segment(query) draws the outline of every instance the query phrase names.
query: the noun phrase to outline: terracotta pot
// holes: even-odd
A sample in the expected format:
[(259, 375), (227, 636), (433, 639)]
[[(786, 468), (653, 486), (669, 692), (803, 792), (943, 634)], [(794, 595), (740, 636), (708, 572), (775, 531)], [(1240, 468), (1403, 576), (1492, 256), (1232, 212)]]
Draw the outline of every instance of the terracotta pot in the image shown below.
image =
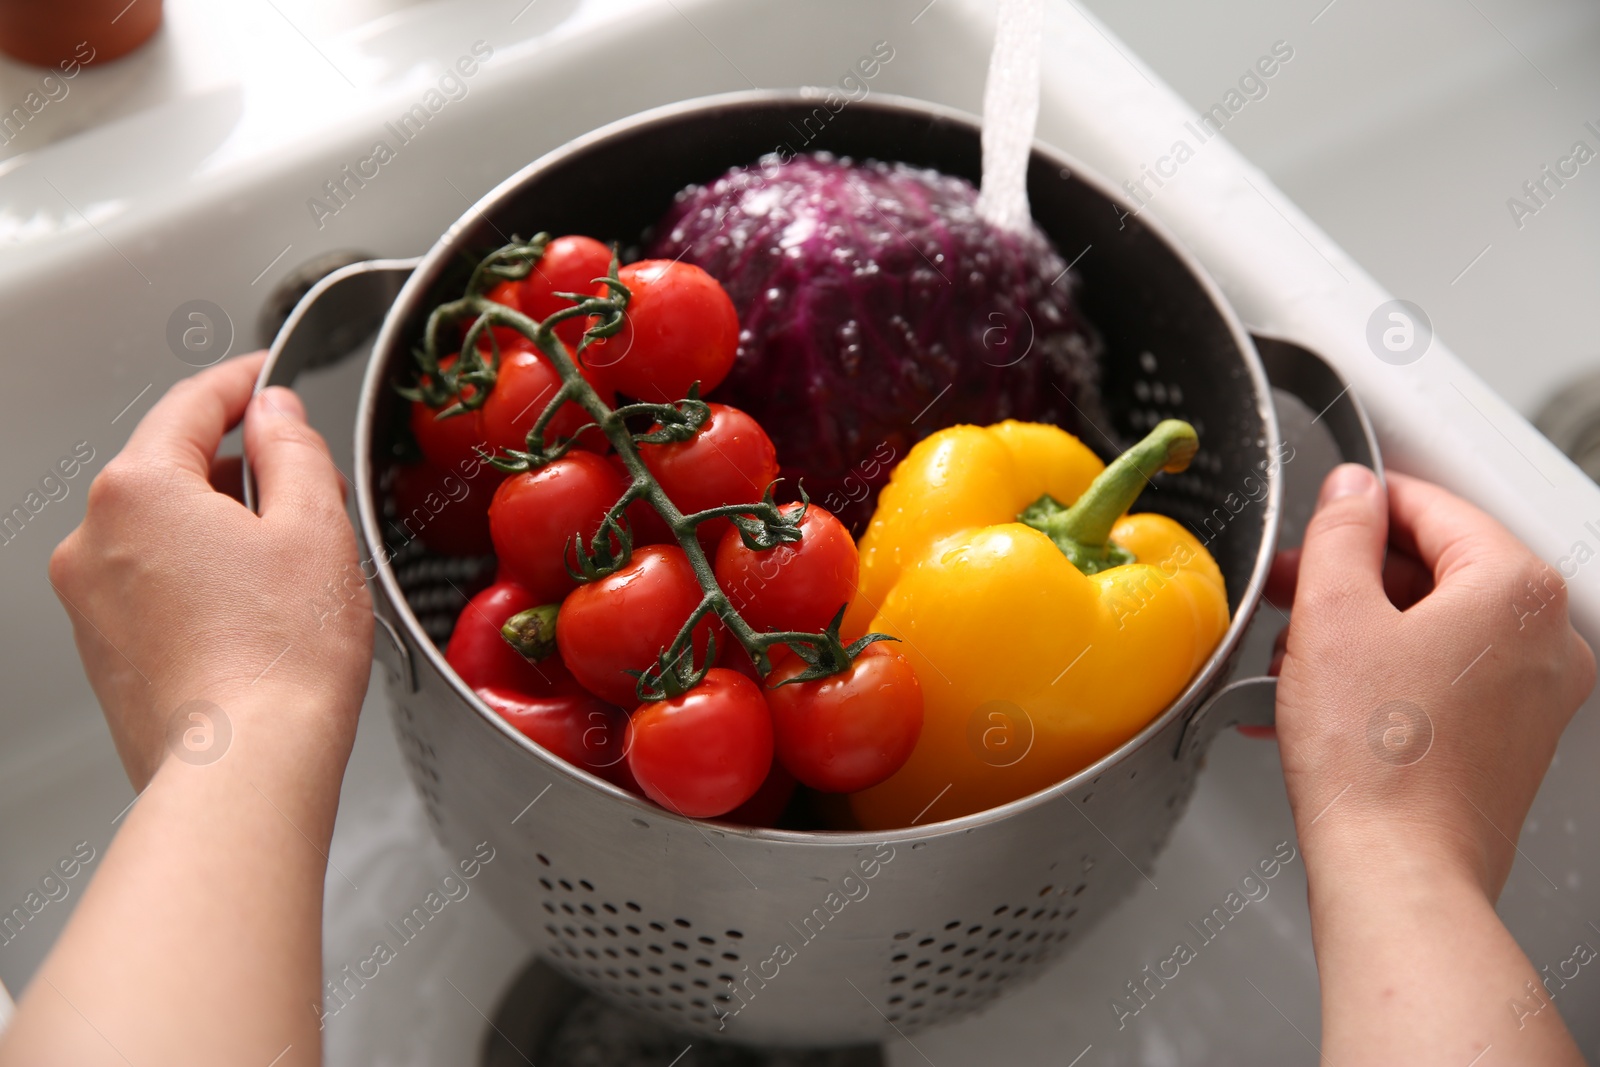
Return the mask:
[(74, 65), (109, 62), (131, 52), (150, 38), (160, 26), (163, 0), (0, 0), (0, 50), (22, 61), (44, 67), (60, 67), (64, 72)]

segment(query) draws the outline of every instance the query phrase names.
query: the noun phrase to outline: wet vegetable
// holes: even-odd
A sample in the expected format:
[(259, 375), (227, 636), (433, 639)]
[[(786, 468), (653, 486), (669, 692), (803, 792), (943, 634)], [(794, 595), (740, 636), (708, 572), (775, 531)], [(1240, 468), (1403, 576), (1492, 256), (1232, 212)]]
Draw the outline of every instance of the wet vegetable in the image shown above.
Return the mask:
[(735, 169), (705, 187), (689, 187), (659, 224), (647, 255), (699, 265), (724, 285), (742, 326), (736, 363), (717, 396), (760, 420), (777, 446), (790, 493), (801, 476), (810, 496), (858, 530), (870, 516), (876, 488), (888, 477), (883, 455), (904, 456), (917, 438), (959, 421), (983, 425), (1014, 417), (1078, 429), (1085, 415), (1096, 417), (1096, 337), (1074, 304), (1075, 275), (1040, 231), (1018, 234), (996, 231), (975, 215), (976, 190), (965, 180), (902, 164), (854, 163), (817, 153)]
[(852, 796), (852, 808), (865, 829), (881, 829), (952, 818), (1004, 804), (1060, 781), (1125, 743), (1173, 701), (1211, 654), (1229, 624), (1228, 602), (1220, 570), (1200, 542), (1178, 522), (1157, 513), (1123, 514), (1158, 471), (1183, 471), (1198, 446), (1189, 424), (1168, 419), (1106, 468), (1079, 440), (1052, 426), (1009, 422), (986, 428), (953, 426), (921, 442), (895, 471), (861, 547), (861, 604), (845, 626), (869, 626), (902, 639), (894, 648), (911, 662), (924, 691), (925, 723), (910, 759), (887, 782)]

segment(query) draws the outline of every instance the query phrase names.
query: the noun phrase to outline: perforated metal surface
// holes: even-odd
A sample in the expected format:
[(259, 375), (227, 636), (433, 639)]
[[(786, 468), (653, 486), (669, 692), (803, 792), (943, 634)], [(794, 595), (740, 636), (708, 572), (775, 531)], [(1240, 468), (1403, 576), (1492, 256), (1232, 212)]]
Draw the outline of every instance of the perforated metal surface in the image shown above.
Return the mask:
[[(1159, 480), (1140, 505), (1171, 514), (1202, 533), (1223, 571), (1236, 619), (1215, 656), (1173, 706), (1123, 749), (1050, 791), (965, 819), (877, 835), (756, 831), (679, 819), (550, 758), (486, 710), (446, 668), (435, 645), (450, 604), (428, 559), (402, 555), (378, 572), (375, 601), (399, 634), (407, 655), (395, 677), (396, 724), (414, 778), (444, 846), (465, 854), (485, 840), (498, 851), (478, 882), (506, 918), (579, 982), (680, 1026), (737, 1041), (814, 1046), (878, 1040), (968, 1012), (1039, 973), (1144, 878), (1193, 789), (1199, 751), (1177, 758), (1184, 722), (1225, 677), (1250, 611), (1276, 523), (1278, 470), (1269, 462), (1278, 444), (1264, 377), (1248, 337), (1192, 263), (1140, 217), (1118, 218), (1114, 194), (1070, 159), (1039, 151), (1029, 175), (1036, 218), (1069, 256), (1092, 244), (1080, 265), (1084, 311), (1107, 338), (1104, 398), (1113, 424), (1092, 426), (1085, 439), (1107, 453), (1166, 415), (1186, 417), (1200, 429), (1203, 449), (1189, 474)], [(547, 229), (632, 240), (679, 188), (754, 158), (781, 140), (784, 123), (810, 113), (812, 103), (782, 94), (740, 94), (604, 131), (536, 164), (485, 199), (423, 262), (406, 286), (377, 341), (358, 421), (358, 490), (363, 536), (374, 551), (385, 541), (379, 485), (388, 461), (387, 434), (399, 414), (389, 383), (402, 366), (423, 316), (459, 279), (447, 276), (460, 256), (499, 244), (499, 234)], [(836, 114), (815, 146), (844, 154), (879, 155), (976, 176), (978, 132), (966, 119), (917, 104), (874, 97)], [(651, 159), (647, 175), (619, 161)]]
[(730, 996), (724, 991), (741, 965), (744, 934), (736, 928), (713, 932), (698, 930), (689, 918), (654, 916), (633, 899), (614, 903), (602, 897), (588, 879), (562, 877), (542, 852), (535, 857), (552, 872), (537, 882), (546, 893), (540, 903), (549, 918), (543, 928), (555, 943), (554, 956), (567, 971), (587, 980), (588, 984), (638, 1008), (670, 1019), (676, 1013), (702, 1023), (713, 1018), (712, 999)]
[[(914, 931), (898, 931), (893, 937), (904, 946), (890, 958), (891, 972), (886, 982), (892, 991), (886, 1000), (888, 1021), (906, 1028), (920, 1028), (929, 1019), (937, 1020), (956, 1012), (972, 1010), (1004, 993), (1005, 986), (1064, 951), (1079, 911), (1076, 901), (1088, 887), (1086, 878), (1073, 886), (1045, 884), (1034, 899), (1015, 905), (1003, 903), (975, 921), (959, 918), (948, 921), (940, 933), (917, 937)], [(1095, 866), (1095, 857), (1086, 854), (1082, 861), (1085, 876)]]
[[(503, 913), (562, 971), (606, 996), (670, 1025), (751, 1043), (812, 1045), (881, 1040), (971, 1011), (1039, 973), (1142, 880), (1194, 785), (1195, 765), (1174, 761), (1178, 722), (1123, 758), (1117, 769), (986, 825), (946, 824), (862, 844), (860, 834), (783, 835), (690, 824), (543, 765), (496, 737), (481, 717), (457, 697), (447, 717), (420, 708), (446, 702), (423, 673), (424, 692), (403, 697), (396, 721), (410, 769), (442, 841), (466, 855), (481, 840), (498, 850), (477, 881)], [(874, 879), (855, 878), (869, 892), (821, 924), (829, 893), (845, 894), (844, 876), (886, 846), (893, 853)], [(777, 945), (789, 945), (795, 958), (780, 968), (771, 962)]]

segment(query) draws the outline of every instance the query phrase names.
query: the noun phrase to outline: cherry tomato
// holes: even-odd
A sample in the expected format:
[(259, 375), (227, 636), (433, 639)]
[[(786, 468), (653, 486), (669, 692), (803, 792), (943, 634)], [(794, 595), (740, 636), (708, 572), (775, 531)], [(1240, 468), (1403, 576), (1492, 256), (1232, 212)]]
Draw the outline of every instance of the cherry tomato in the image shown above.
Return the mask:
[(633, 711), (626, 746), (628, 765), (647, 796), (664, 808), (690, 818), (708, 818), (728, 813), (754, 796), (768, 775), (773, 753), (772, 721), (758, 686), (733, 671), (713, 667), (700, 684), (677, 698), (643, 704)]
[[(562, 236), (551, 241), (532, 272), (521, 286), (521, 310), (530, 317), (540, 321), (555, 312), (571, 306), (572, 301), (555, 295), (559, 292), (587, 293), (595, 289), (595, 280), (609, 273), (612, 252), (605, 244), (585, 236)], [(555, 334), (570, 351), (575, 350), (588, 323), (583, 317), (576, 317), (556, 325)]]
[[(563, 661), (583, 686), (605, 699), (628, 707), (637, 703), (635, 678), (625, 671), (650, 669), (704, 596), (686, 556), (678, 546), (652, 545), (636, 549), (629, 565), (611, 575), (575, 589), (562, 604), (556, 628), (557, 641)], [(697, 624), (694, 634), (696, 663), (703, 663), (708, 641), (715, 630), (719, 649), (727, 644), (727, 635), (713, 615)]]
[[(635, 777), (625, 758), (608, 768), (598, 773), (601, 777), (623, 789), (638, 796), (645, 797), (645, 792)], [(626, 744), (626, 723), (624, 723), (624, 747)]]
[[(730, 504), (758, 502), (779, 471), (775, 445), (753, 417), (734, 407), (712, 403), (708, 420), (690, 441), (639, 445), (640, 456), (669, 498), (685, 514)], [(725, 533), (732, 528), (730, 519), (719, 517), (698, 525), (697, 535), (710, 556)]]
[[(645, 260), (620, 268), (619, 278), (631, 291), (622, 329), (611, 337), (590, 346), (585, 355), (590, 365), (604, 369), (605, 375), (619, 392), (648, 402), (672, 402), (683, 398), (696, 380), (703, 396), (720, 384), (732, 367), (737, 353), (739, 326), (736, 310), (720, 284), (700, 267), (677, 261)], [(605, 295), (609, 291), (602, 285), (595, 294)]]
[(567, 564), (576, 565), (576, 555), (567, 552), (567, 544), (575, 535), (586, 542), (593, 537), (606, 513), (624, 492), (625, 483), (604, 459), (590, 452), (576, 451), (538, 469), (510, 476), (497, 490), (489, 507), (490, 532), (497, 555), (508, 573), (526, 587), (539, 604), (558, 601), (577, 584), (566, 570)]
[(465, 412), (440, 420), (435, 410), (420, 402), (413, 402), (410, 418), (410, 427), (426, 459), (437, 468), (453, 468), (462, 462), (475, 458), (477, 448), (484, 444), (472, 412)]
[(474, 412), (462, 412), (444, 419), (438, 418), (436, 410), (419, 401), (412, 403), (409, 418), (409, 426), (427, 463), (436, 469), (445, 470), (454, 469), (477, 460), (477, 450), (486, 444), (478, 430)]
[[(740, 615), (755, 630), (820, 632), (855, 595), (859, 564), (856, 545), (843, 525), (829, 512), (813, 504), (807, 505), (799, 526), (801, 540), (758, 552), (745, 546), (737, 530), (730, 527), (723, 536), (715, 557), (716, 579)], [(802, 505), (796, 503), (782, 506), (784, 515), (793, 515)]]
[(522, 305), (519, 293), (520, 283), (509, 281), (500, 281), (485, 294), (489, 300), (499, 303), (517, 310), (522, 310)]
[[(522, 312), (527, 313), (522, 301), (522, 282), (502, 281), (490, 289), (485, 295), (490, 300)], [(513, 327), (496, 325), (489, 328), (499, 345), (502, 356), (509, 350), (531, 347), (531, 341)], [(475, 316), (467, 315), (458, 320), (459, 337), (463, 340), (475, 320)], [(480, 346), (486, 353), (492, 350), (485, 339)]]
[(774, 760), (765, 780), (754, 795), (738, 807), (722, 816), (723, 821), (751, 827), (775, 827), (791, 801), (797, 785), (796, 781), (780, 762)]
[(766, 694), (773, 721), (777, 758), (801, 783), (823, 792), (854, 792), (884, 781), (902, 766), (913, 751), (922, 726), (923, 700), (920, 684), (908, 659), (886, 642), (869, 644), (845, 672), (812, 681), (778, 686), (806, 668), (798, 657), (778, 668), (769, 676)]
[[(562, 383), (560, 374), (546, 356), (536, 350), (520, 350), (503, 355), (494, 387), (477, 414), (479, 435), (493, 447), (525, 451), (527, 435)], [(561, 437), (570, 437), (593, 421), (585, 410), (576, 403), (567, 401), (548, 424), (545, 435), (546, 445)], [(603, 432), (596, 426), (579, 435), (578, 446), (602, 454), (611, 447)], [(608, 387), (591, 379), (605, 404), (614, 405), (615, 395)]]
[[(412, 402), (409, 420), (410, 429), (426, 459), (436, 467), (443, 469), (456, 469), (462, 462), (477, 462), (477, 449), (486, 443), (480, 434), (475, 412), (461, 412), (444, 419), (438, 418), (438, 411), (421, 402)], [(440, 360), (441, 368), (448, 370), (458, 360), (458, 354), (452, 354)], [(475, 389), (469, 385), (462, 393), (469, 398), (474, 395)]]
[(622, 709), (606, 703), (581, 689), (557, 695), (530, 695), (516, 690), (482, 687), (476, 690), (483, 701), (517, 730), (551, 753), (571, 764), (618, 784), (628, 779), (624, 755), (628, 716)]
[(545, 695), (576, 691), (580, 688), (557, 656), (553, 655), (537, 662), (531, 662), (514, 649), (501, 635), (501, 628), (511, 616), (544, 603), (515, 581), (501, 578), (470, 599), (459, 615), (445, 651), (445, 659), (468, 686), (475, 689), (490, 687), (534, 695)]
[(441, 470), (428, 463), (400, 467), (395, 471), (391, 492), (395, 508), (392, 526), (409, 539), (418, 536), (428, 548), (439, 553), (456, 556), (485, 556), (494, 552), (487, 517), (487, 502), (505, 475), (486, 464), (479, 467), (475, 458), (467, 461), (471, 476), (452, 470)]

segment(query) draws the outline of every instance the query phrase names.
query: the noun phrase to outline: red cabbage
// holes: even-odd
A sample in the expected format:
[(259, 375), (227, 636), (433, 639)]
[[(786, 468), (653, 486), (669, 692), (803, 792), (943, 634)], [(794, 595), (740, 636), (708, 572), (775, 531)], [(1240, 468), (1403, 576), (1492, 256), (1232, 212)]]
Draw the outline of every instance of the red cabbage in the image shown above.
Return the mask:
[(781, 160), (775, 155), (682, 192), (647, 242), (646, 255), (695, 263), (722, 282), (739, 312), (741, 332), (737, 363), (714, 399), (745, 409), (762, 423), (777, 445), (789, 497), (801, 478), (809, 495), (860, 532), (890, 468), (915, 441), (941, 427), (962, 423), (987, 424), (1008, 418), (1053, 422), (1073, 432), (1099, 408), (1096, 392), (1099, 340), (1072, 300), (1076, 278), (1042, 232), (999, 232), (975, 215), (976, 189), (965, 180), (899, 163), (859, 162), (820, 153)]

